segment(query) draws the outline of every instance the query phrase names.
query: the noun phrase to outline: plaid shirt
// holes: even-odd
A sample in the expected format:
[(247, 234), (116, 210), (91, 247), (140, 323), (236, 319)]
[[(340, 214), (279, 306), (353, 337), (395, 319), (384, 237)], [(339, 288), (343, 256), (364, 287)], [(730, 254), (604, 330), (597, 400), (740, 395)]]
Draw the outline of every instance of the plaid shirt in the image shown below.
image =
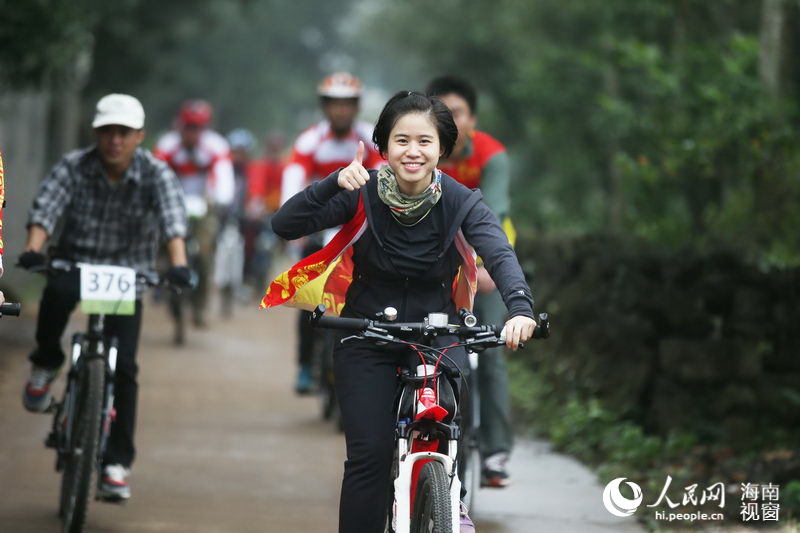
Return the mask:
[(187, 224), (182, 190), (173, 172), (167, 165), (142, 148), (136, 149), (132, 162), (119, 183), (113, 184), (107, 179), (97, 149), (90, 147), (67, 154), (42, 182), (30, 213), (28, 225), (41, 225), (49, 235), (53, 236), (59, 223), (63, 221), (63, 227), (55, 243), (55, 257), (96, 264), (111, 264), (134, 268), (139, 272), (154, 272), (159, 232), (165, 240), (186, 236)]

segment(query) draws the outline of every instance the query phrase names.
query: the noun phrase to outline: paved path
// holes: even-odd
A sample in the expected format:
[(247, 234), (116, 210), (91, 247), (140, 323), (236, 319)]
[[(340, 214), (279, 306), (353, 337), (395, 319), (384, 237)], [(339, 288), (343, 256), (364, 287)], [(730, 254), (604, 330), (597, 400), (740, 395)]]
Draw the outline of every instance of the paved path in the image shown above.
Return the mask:
[[(86, 533), (210, 533), (334, 532), (344, 449), (342, 436), (320, 420), (315, 398), (297, 398), (290, 392), (294, 370), (294, 312), (290, 310), (264, 311), (241, 307), (232, 321), (216, 323), (207, 331), (189, 330), (187, 345), (181, 349), (171, 347), (169, 323), (163, 308), (149, 304), (140, 352), (140, 394), (137, 462), (131, 479), (133, 498), (125, 507), (92, 503)], [(634, 521), (617, 519), (606, 512), (601, 503), (602, 490), (591, 473), (575, 461), (549, 451), (543, 442), (522, 442), (511, 459), (516, 485), (503, 491), (481, 490), (474, 515), (480, 533), (526, 533), (537, 531), (552, 533), (642, 532)], [(25, 413), (18, 398), (28, 370), (25, 358), (32, 335), (32, 317), (0, 319), (0, 533), (44, 533), (60, 531), (56, 513), (58, 479), (53, 470), (53, 454), (42, 446), (50, 417)], [(70, 327), (83, 328), (85, 318), (76, 316)]]

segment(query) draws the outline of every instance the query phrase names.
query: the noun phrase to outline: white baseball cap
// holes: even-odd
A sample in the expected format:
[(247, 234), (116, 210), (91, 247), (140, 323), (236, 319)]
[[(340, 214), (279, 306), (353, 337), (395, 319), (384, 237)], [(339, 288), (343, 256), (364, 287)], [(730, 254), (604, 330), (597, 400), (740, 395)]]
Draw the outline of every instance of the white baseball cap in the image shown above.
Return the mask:
[(92, 125), (93, 129), (108, 125), (120, 125), (129, 127), (135, 129), (142, 129), (144, 125), (145, 115), (143, 107), (139, 100), (132, 96), (123, 94), (109, 94), (100, 99), (97, 104), (95, 116)]

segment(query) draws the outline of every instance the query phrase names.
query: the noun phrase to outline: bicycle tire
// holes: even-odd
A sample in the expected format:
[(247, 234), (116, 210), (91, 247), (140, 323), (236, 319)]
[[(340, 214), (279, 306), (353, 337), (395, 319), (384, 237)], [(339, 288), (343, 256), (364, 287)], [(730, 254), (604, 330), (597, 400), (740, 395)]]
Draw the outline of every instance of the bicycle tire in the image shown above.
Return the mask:
[(87, 514), (90, 490), (95, 473), (102, 415), (103, 399), (103, 388), (105, 377), (105, 361), (99, 357), (85, 360), (85, 365), (79, 375), (78, 397), (75, 406), (75, 411), (71, 454), (68, 458), (62, 476), (60, 500), (60, 508), (64, 533), (82, 533)]
[(449, 484), (449, 480), (442, 463), (434, 460), (423, 464), (417, 485), (411, 520), (411, 533), (453, 533)]

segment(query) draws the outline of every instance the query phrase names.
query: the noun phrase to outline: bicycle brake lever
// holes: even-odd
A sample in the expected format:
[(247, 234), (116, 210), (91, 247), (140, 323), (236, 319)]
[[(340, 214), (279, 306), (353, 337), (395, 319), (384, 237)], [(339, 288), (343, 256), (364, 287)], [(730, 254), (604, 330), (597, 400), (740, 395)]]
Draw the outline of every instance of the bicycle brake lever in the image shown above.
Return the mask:
[[(502, 346), (506, 345), (506, 340), (505, 336), (502, 336), (498, 338), (498, 346)], [(518, 345), (518, 349), (524, 348), (525, 347), (525, 343), (523, 342), (519, 342)]]
[(363, 338), (367, 338), (379, 340), (385, 343), (392, 342), (396, 340), (394, 336), (390, 335), (385, 330), (378, 328), (374, 328), (370, 327), (365, 330), (363, 334)]

